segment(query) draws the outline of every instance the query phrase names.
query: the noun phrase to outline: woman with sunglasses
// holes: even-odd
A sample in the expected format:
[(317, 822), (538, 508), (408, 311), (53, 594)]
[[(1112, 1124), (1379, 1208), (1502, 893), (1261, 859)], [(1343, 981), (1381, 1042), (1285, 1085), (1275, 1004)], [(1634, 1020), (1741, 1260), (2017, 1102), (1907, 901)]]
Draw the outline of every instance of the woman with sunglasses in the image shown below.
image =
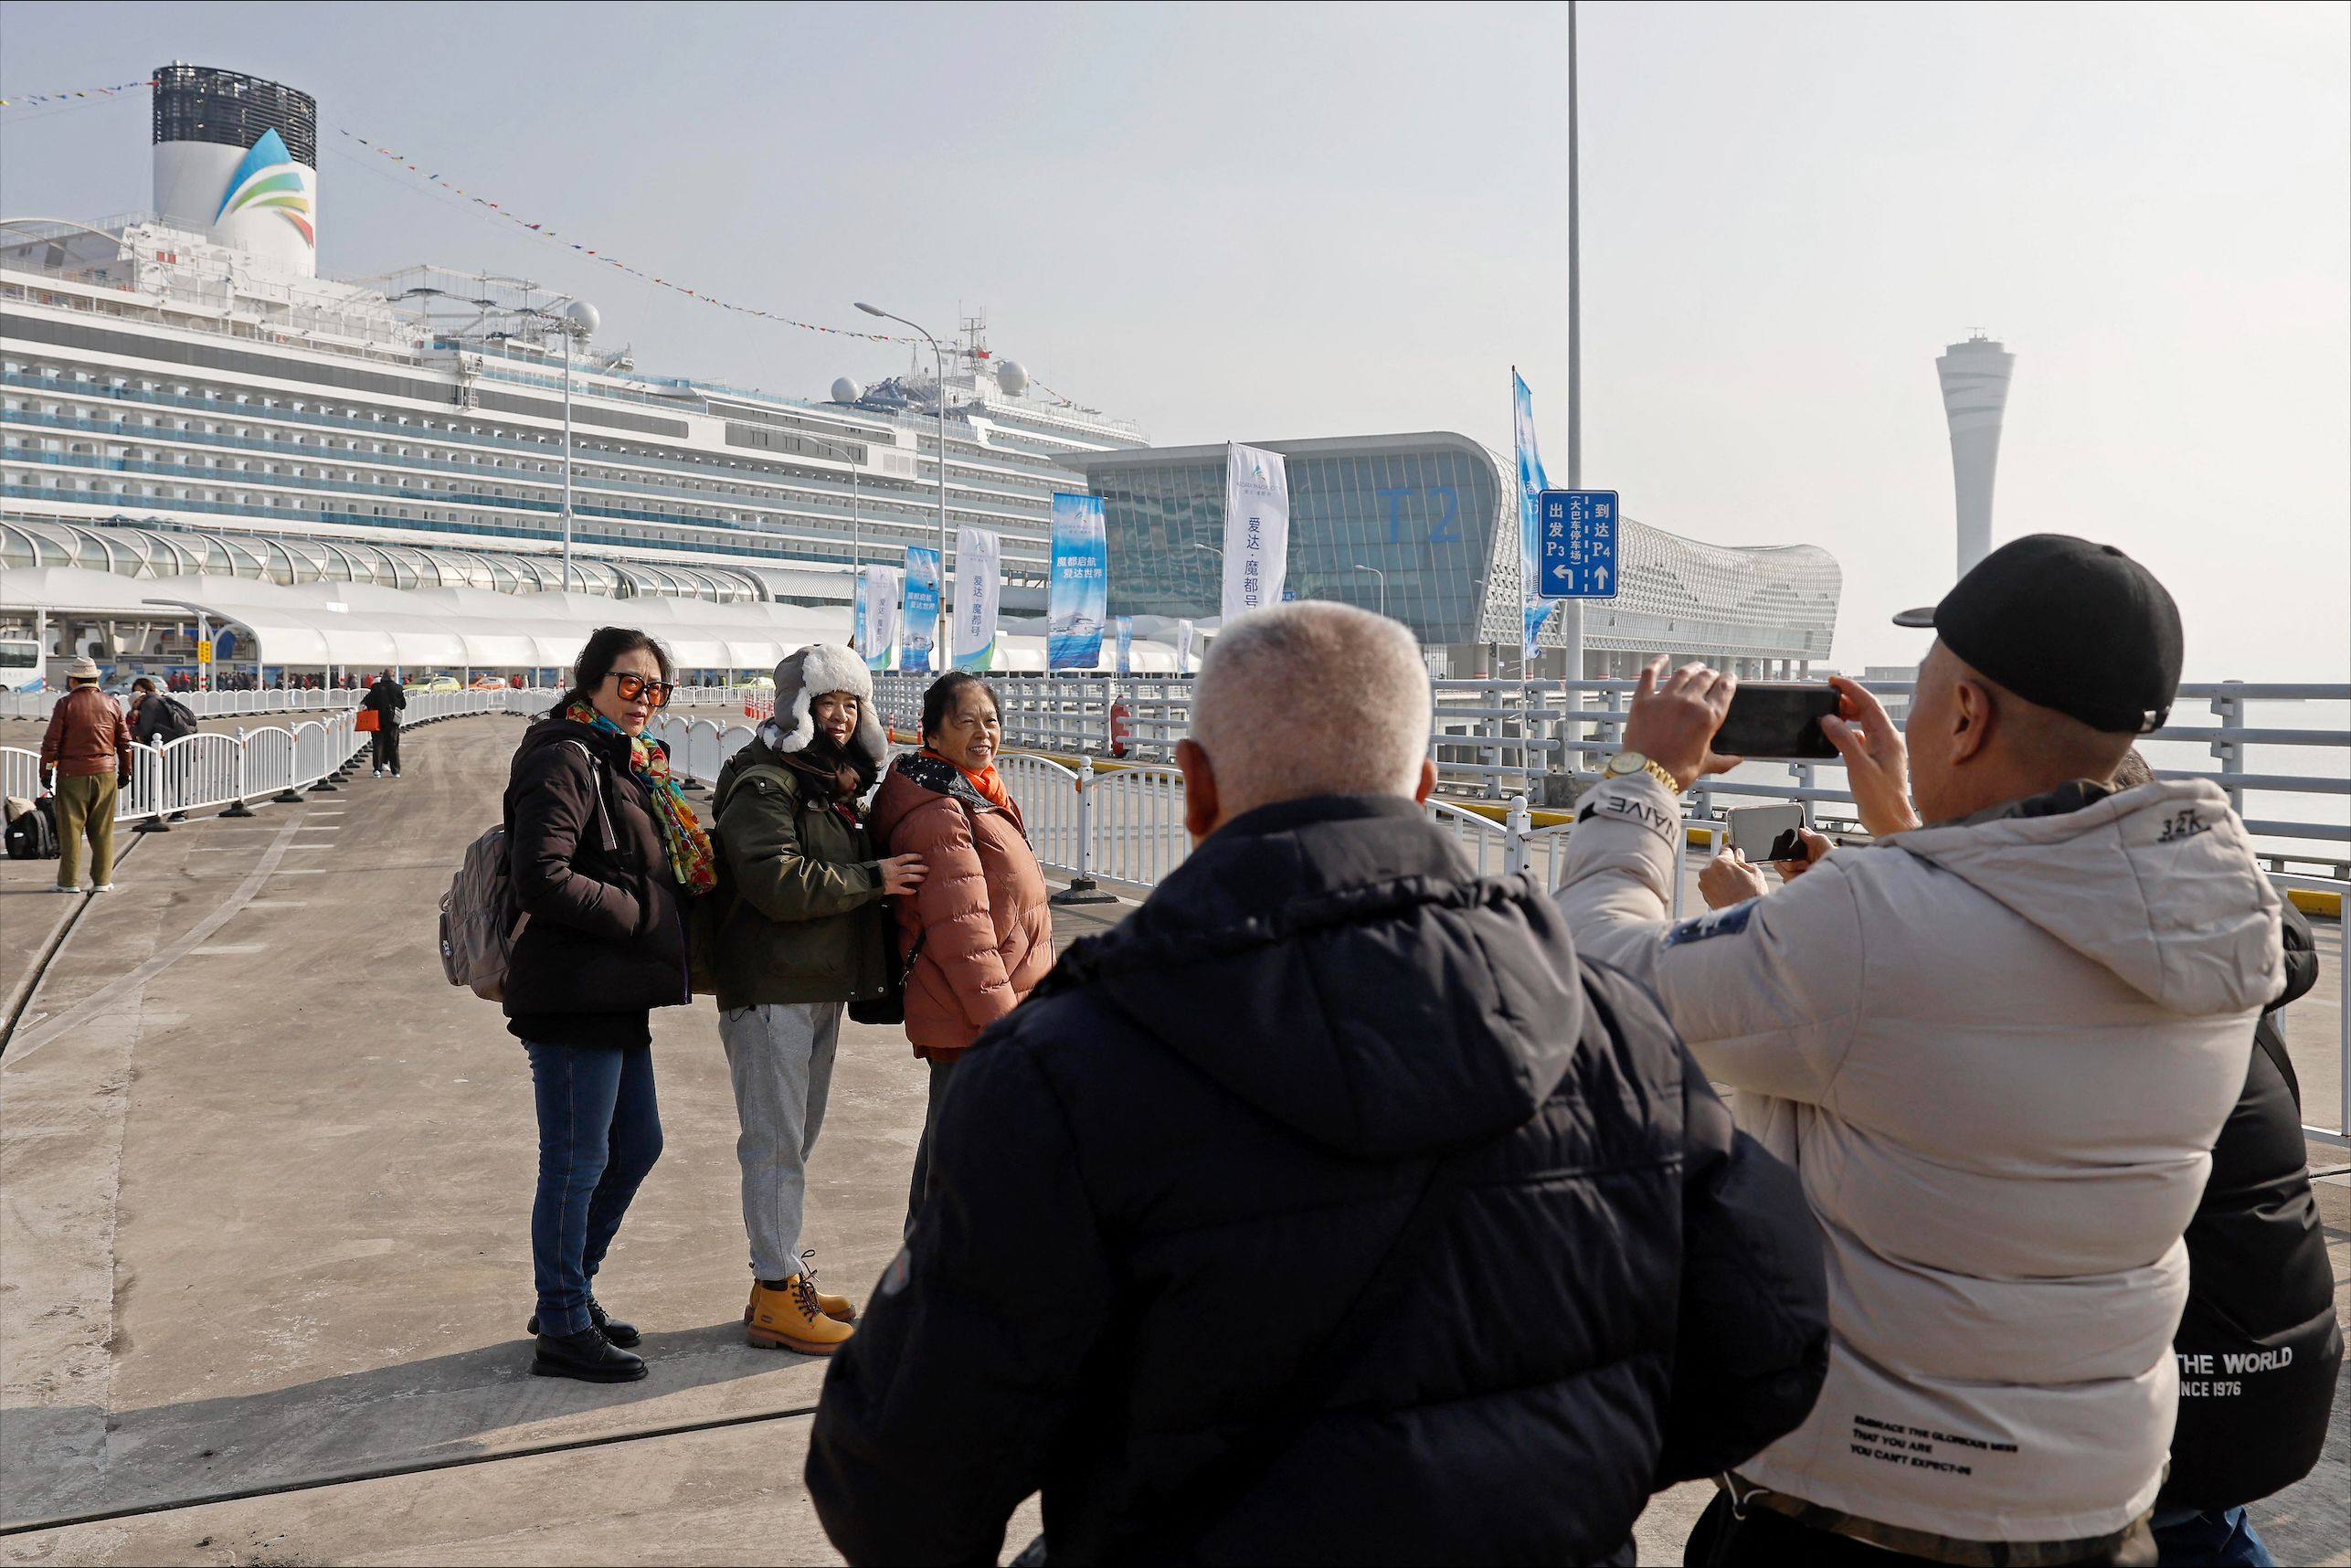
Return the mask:
[(593, 1280), (636, 1191), (659, 1157), (662, 1143), (650, 1051), (649, 1011), (691, 1001), (683, 901), (715, 885), (711, 842), (671, 776), (666, 748), (644, 737), (646, 724), (670, 695), (672, 663), (658, 641), (636, 629), (601, 628), (586, 643), (563, 697), (524, 736), (514, 758), (504, 802), (512, 887), (526, 920), (514, 944), (503, 1001), (509, 1031), (523, 1042), (533, 1070), (539, 1135), (538, 1179), (531, 1222), (536, 1308), (527, 1330), (537, 1336), (533, 1372), (597, 1382), (630, 1382), (646, 1375), (636, 1329), (608, 1315), (593, 1295)]

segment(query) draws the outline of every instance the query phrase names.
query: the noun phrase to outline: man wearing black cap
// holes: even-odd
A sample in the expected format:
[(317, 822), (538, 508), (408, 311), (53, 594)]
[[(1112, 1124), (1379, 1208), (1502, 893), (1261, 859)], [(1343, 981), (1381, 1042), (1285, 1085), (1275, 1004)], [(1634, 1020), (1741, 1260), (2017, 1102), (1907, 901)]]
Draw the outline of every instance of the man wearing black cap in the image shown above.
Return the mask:
[(1691, 1541), (1692, 1562), (1841, 1561), (2038, 1564), (2154, 1562), (2148, 1516), (2162, 1480), (2178, 1383), (2170, 1346), (2188, 1283), (2181, 1236), (2205, 1185), (2209, 1150), (2244, 1079), (2254, 1017), (2280, 986), (2279, 906), (2224, 795), (2208, 780), (2157, 781), (2118, 795), (2109, 782), (2134, 737), (2164, 723), (2182, 666), (2180, 620), (2162, 585), (2118, 549), (2039, 535), (1995, 551), (1929, 613), (1901, 619), (1936, 628), (1904, 736), (1859, 684), (1840, 681), (1844, 715), (1822, 722), (1841, 751), (1871, 847), (1820, 853), (1784, 890), (1676, 924), (1667, 918), (1681, 836), (1677, 794), (1736, 761), (1710, 750), (1737, 682), (1699, 665), (1643, 674), (1619, 753), (1579, 811), (1560, 898), (1580, 949), (1647, 980), (1709, 1075), (1733, 1086), (1739, 1123), (1799, 1170), (1830, 1258), (1831, 1367), (1807, 1423), (1731, 1475)]

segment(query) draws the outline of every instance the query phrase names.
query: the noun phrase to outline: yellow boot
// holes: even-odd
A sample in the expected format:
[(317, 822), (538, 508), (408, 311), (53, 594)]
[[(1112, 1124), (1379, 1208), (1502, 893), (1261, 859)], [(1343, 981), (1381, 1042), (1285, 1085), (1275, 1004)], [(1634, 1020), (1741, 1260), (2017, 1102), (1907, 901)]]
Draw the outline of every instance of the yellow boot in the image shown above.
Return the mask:
[[(849, 1298), (820, 1291), (816, 1292), (819, 1310), (825, 1316), (842, 1323), (853, 1323), (857, 1316), (856, 1308)], [(747, 1326), (753, 1319), (761, 1287), (755, 1279), (752, 1295), (744, 1311), (743, 1320)], [(803, 1252), (804, 1276), (812, 1287), (815, 1281), (816, 1272), (812, 1266), (806, 1265), (805, 1260), (811, 1255)]]
[[(824, 1315), (842, 1323), (853, 1323), (857, 1316), (856, 1308), (849, 1298), (820, 1291), (816, 1292), (819, 1308)], [(800, 1255), (805, 1277), (812, 1287), (817, 1278), (812, 1249), (803, 1249)]]
[(785, 1349), (813, 1356), (829, 1355), (855, 1335), (853, 1328), (825, 1314), (811, 1283), (803, 1275), (794, 1274), (778, 1289), (762, 1283), (754, 1286), (747, 1330), (747, 1342), (755, 1347)]

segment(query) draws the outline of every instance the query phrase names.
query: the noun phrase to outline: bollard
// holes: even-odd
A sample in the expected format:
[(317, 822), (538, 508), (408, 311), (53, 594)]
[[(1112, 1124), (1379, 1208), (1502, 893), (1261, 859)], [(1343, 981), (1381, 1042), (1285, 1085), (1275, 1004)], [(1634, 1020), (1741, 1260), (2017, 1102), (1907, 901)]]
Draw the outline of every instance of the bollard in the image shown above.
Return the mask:
[(245, 801), (247, 739), (247, 731), (240, 726), (237, 732), (238, 740), (236, 797), (220, 815), (225, 818), (249, 818), (255, 814)]
[(1505, 875), (1522, 874), (1529, 867), (1528, 836), (1531, 830), (1531, 820), (1527, 796), (1521, 794), (1512, 798), (1505, 822), (1505, 844), (1504, 865)]
[(1064, 889), (1049, 896), (1049, 903), (1064, 906), (1117, 902), (1114, 895), (1102, 892), (1090, 874), (1092, 856), (1092, 789), (1095, 776), (1092, 761), (1089, 757), (1081, 758), (1075, 785), (1077, 793), (1076, 860), (1075, 874)]

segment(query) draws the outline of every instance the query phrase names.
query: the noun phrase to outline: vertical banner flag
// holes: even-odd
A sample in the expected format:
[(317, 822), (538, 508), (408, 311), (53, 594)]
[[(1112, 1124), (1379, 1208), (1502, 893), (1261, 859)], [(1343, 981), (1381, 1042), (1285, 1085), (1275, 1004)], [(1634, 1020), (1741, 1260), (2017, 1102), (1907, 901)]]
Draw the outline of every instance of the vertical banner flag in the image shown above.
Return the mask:
[(1048, 609), (1049, 672), (1096, 669), (1099, 662), (1107, 608), (1107, 542), (1103, 499), (1088, 494), (1056, 493), (1053, 498), (1051, 556)]
[(1521, 594), (1524, 615), (1522, 654), (1534, 650), (1538, 637), (1556, 605), (1538, 599), (1540, 570), (1538, 560), (1540, 494), (1550, 486), (1538, 450), (1530, 387), (1513, 368), (1512, 375), (1515, 443), (1520, 495), (1521, 545)]
[(1226, 624), (1244, 612), (1283, 601), (1287, 543), (1289, 503), (1285, 460), (1278, 454), (1238, 443), (1228, 443), (1222, 614)]
[(853, 603), (852, 646), (863, 658), (868, 654), (869, 642), (868, 623), (868, 581), (863, 570), (853, 573)]
[(941, 557), (937, 548), (909, 546), (906, 550), (904, 622), (901, 630), (901, 670), (911, 673), (930, 672), (940, 605)]
[(1132, 675), (1133, 620), (1130, 616), (1117, 617), (1116, 671), (1119, 676)]
[(887, 669), (894, 644), (898, 641), (899, 603), (903, 573), (896, 567), (869, 566), (861, 568), (858, 575), (859, 637), (857, 647), (871, 670)]
[(1193, 652), (1195, 644), (1195, 624), (1191, 619), (1179, 620), (1177, 628), (1178, 672), (1188, 674), (1192, 670)]
[(1001, 583), (1000, 536), (992, 532), (969, 527), (958, 528), (956, 552), (958, 588), (953, 630), (952, 668), (979, 671), (991, 669), (996, 650)]

